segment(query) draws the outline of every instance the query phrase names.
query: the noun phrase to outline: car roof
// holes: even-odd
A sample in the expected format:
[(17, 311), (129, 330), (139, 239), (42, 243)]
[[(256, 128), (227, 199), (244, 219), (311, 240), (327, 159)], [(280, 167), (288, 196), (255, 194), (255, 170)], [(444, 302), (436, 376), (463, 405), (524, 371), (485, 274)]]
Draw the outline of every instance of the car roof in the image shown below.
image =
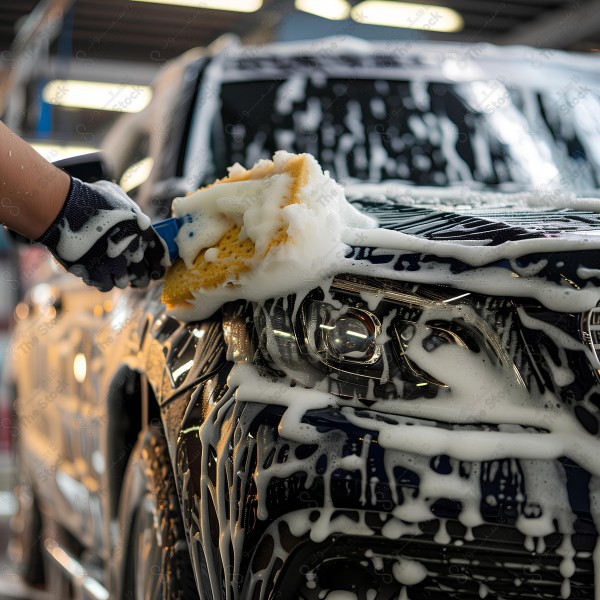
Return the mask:
[(244, 45), (234, 42), (221, 51), (224, 81), (239, 80), (245, 77), (276, 77), (295, 69), (333, 69), (338, 76), (376, 77), (384, 74), (389, 77), (394, 70), (407, 76), (449, 81), (472, 81), (484, 78), (503, 77), (515, 82), (536, 86), (558, 85), (563, 80), (567, 81), (576, 73), (585, 78), (586, 83), (600, 85), (600, 57), (590, 54), (565, 52), (558, 50), (525, 46), (502, 46), (486, 43), (458, 43), (415, 40), (372, 42), (348, 36), (334, 36), (303, 42), (281, 42), (259, 45)]

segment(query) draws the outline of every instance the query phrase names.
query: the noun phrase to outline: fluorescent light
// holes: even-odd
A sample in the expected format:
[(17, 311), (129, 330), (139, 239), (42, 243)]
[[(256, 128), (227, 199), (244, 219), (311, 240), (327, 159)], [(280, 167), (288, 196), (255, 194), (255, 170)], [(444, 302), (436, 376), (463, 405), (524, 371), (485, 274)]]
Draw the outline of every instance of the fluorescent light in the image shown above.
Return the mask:
[(139, 112), (150, 102), (152, 95), (151, 89), (147, 86), (100, 82), (69, 80), (53, 80), (45, 85), (42, 92), (42, 97), (44, 101), (50, 104), (67, 107), (97, 109), (121, 112)]
[(147, 157), (135, 163), (125, 170), (118, 184), (123, 188), (126, 193), (142, 184), (149, 176), (153, 166), (153, 161), (152, 157)]
[(351, 12), (352, 18), (359, 23), (416, 29), (429, 31), (452, 32), (460, 31), (464, 26), (463, 20), (459, 13), (447, 7), (422, 4), (417, 4), (384, 0), (365, 0), (353, 8)]
[(240, 12), (254, 12), (262, 8), (263, 0), (135, 0), (133, 1), (161, 4), (174, 5), (198, 8), (204, 9), (221, 10)]
[(6, 517), (15, 515), (17, 511), (17, 500), (14, 494), (10, 492), (0, 492), (0, 517)]
[(342, 20), (347, 19), (350, 15), (350, 6), (346, 0), (295, 0), (295, 9), (331, 20)]
[(74, 358), (73, 369), (75, 378), (78, 383), (82, 383), (85, 379), (87, 371), (87, 363), (85, 355), (82, 353), (77, 353)]
[(99, 148), (90, 147), (88, 146), (66, 145), (62, 145), (54, 143), (50, 143), (34, 141), (29, 143), (42, 157), (51, 162), (75, 156), (82, 155), (99, 151)]

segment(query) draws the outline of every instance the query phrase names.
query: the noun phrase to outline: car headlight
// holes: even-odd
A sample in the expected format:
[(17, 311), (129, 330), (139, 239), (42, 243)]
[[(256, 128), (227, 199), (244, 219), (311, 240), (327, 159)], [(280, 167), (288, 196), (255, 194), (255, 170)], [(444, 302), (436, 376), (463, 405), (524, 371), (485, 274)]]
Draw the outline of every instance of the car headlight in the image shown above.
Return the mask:
[(366, 364), (372, 364), (380, 360), (382, 349), (377, 340), (381, 333), (381, 323), (375, 314), (367, 310), (345, 306), (339, 309), (326, 302), (310, 300), (303, 308), (305, 339), (311, 352), (325, 363)]
[[(318, 289), (302, 298), (291, 296), (251, 307), (252, 315), (238, 309), (236, 327), (234, 315), (228, 314), (226, 330), (238, 330), (252, 322), (255, 336), (253, 356), (245, 358), (277, 377), (289, 377), (294, 384), (321, 389), (345, 398), (357, 399), (366, 404), (373, 400), (395, 398), (410, 399), (434, 397), (449, 385), (440, 377), (430, 373), (431, 360), (422, 360), (426, 356), (431, 357), (441, 345), (455, 345), (466, 353), (478, 354), (483, 360), (509, 371), (519, 385), (524, 385), (518, 371), (486, 316), (509, 309), (508, 302), (489, 311), (483, 307), (484, 298), (446, 288), (389, 282), (344, 276), (335, 278), (328, 292)], [(235, 345), (233, 339), (227, 343)]]

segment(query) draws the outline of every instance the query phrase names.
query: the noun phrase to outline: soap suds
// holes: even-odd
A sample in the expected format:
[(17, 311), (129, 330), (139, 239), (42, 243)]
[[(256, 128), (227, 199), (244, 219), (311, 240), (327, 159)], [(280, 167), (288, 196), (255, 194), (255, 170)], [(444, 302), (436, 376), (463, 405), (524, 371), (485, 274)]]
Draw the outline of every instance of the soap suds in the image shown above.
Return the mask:
[[(525, 255), (596, 248), (599, 242), (577, 236), (540, 237), (486, 246), (485, 240), (439, 241), (378, 227), (361, 217), (336, 185), (325, 203), (311, 203), (307, 189), (290, 215), (268, 199), (264, 208), (243, 185), (235, 203), (239, 210), (223, 211), (216, 191), (209, 207), (197, 206), (195, 214), (220, 215), (241, 226), (259, 247), (274, 229), (262, 218), (283, 218), (288, 225), (289, 242), (237, 281), (237, 287), (198, 291), (187, 315), (207, 315), (227, 299), (243, 298), (256, 302), (270, 336), (264, 344), (280, 374), (277, 378), (265, 377), (248, 357), (239, 356), (229, 376), (228, 390), (197, 430), (203, 447), (216, 448), (217, 482), (211, 480), (208, 451), (203, 458), (199, 515), (206, 514), (213, 499), (221, 533), (218, 561), (208, 559), (208, 574), (215, 590), (222, 584), (217, 561), (223, 563), (226, 590), (237, 589), (230, 577), (240, 566), (245, 532), (231, 515), (239, 511), (240, 498), (233, 497), (232, 475), (254, 481), (258, 520), (268, 521), (270, 487), (298, 473), (306, 474), (298, 491), (312, 502), (310, 491), (318, 476), (322, 481), (322, 498), (309, 512), (299, 510), (282, 516), (292, 535), (321, 543), (337, 533), (366, 537), (377, 534), (365, 515), (377, 508), (377, 488), (387, 479), (391, 501), (388, 513), (382, 513), (380, 534), (390, 540), (418, 541), (423, 523), (437, 523), (432, 541), (442, 549), (466, 546), (478, 540), (477, 528), (486, 525), (484, 506), (503, 510), (505, 503), (516, 506), (514, 528), (522, 537), (523, 550), (543, 556), (549, 535), (559, 534), (562, 540), (556, 550), (562, 597), (569, 598), (578, 560), (574, 543), (576, 517), (567, 492), (565, 457), (598, 478), (597, 437), (587, 432), (558, 392), (573, 382), (566, 353), (578, 353), (590, 359), (592, 351), (581, 341), (520, 308), (513, 313), (523, 330), (542, 333), (557, 350), (552, 356), (544, 350), (539, 355), (549, 361), (554, 390), (529, 387), (513, 361), (516, 351), (505, 331), (495, 332), (477, 314), (461, 292), (445, 306), (431, 301), (412, 322), (415, 331), (402, 350), (414, 366), (445, 384), (435, 397), (404, 400), (400, 384), (397, 399), (378, 399), (372, 379), (363, 397), (369, 400), (368, 407), (344, 404), (328, 387), (333, 374), (303, 387), (282, 343), (296, 345), (295, 336), (279, 329), (279, 340), (273, 335), (276, 309), (263, 300), (295, 293), (302, 299), (309, 289), (321, 288), (324, 300), (339, 312), (331, 285), (331, 274), (351, 273), (430, 284), (442, 283), (503, 298), (508, 294), (538, 298), (548, 306), (566, 313), (595, 306), (600, 294), (593, 282), (580, 289), (546, 280), (539, 275), (548, 265), (542, 260), (518, 262)], [(249, 423), (268, 404), (284, 409), (275, 434), (254, 439), (224, 422), (228, 413), (249, 411)], [(399, 554), (388, 568), (401, 589), (400, 598), (410, 598), (410, 587), (435, 577), (421, 562)], [(477, 330), (481, 338), (476, 349), (451, 342), (428, 348), (431, 322), (457, 323)], [(353, 473), (360, 484), (354, 519), (335, 506), (332, 481), (339, 470)], [(340, 429), (321, 430), (306, 415), (320, 411), (335, 411), (337, 417), (365, 436), (350, 451)], [(409, 254), (456, 258), (474, 269), (455, 274), (449, 265), (418, 263), (418, 269), (395, 271), (388, 265)], [(261, 582), (287, 554), (273, 527), (269, 531), (275, 541), (269, 564), (249, 579), (246, 589), (258, 591)], [(455, 519), (439, 518), (433, 509), (437, 500), (450, 500), (458, 506)], [(499, 594), (492, 576), (474, 584), (481, 599)], [(398, 313), (392, 311), (382, 318), (382, 331), (376, 342), (383, 345), (391, 340), (391, 323)], [(398, 481), (397, 472), (414, 473), (419, 483), (407, 494)], [(372, 292), (358, 294), (370, 310), (378, 310), (384, 299)], [(253, 473), (243, 473), (244, 458), (254, 446), (258, 454)], [(346, 254), (349, 247), (373, 247), (369, 261)], [(382, 452), (382, 469), (374, 479), (371, 465), (373, 447)], [(199, 531), (203, 547), (211, 547), (208, 519), (201, 519)], [(318, 450), (308, 457), (298, 458), (295, 448), (313, 444)], [(353, 591), (323, 590), (323, 597), (349, 597)], [(442, 472), (431, 467), (441, 457), (447, 457), (448, 471)], [(315, 588), (319, 579), (312, 570), (305, 579), (308, 589)], [(215, 235), (200, 231), (207, 248), (213, 248)], [(512, 581), (517, 588), (532, 578), (526, 572)], [(283, 462), (272, 459), (285, 443), (287, 458)], [(365, 554), (378, 569), (386, 557)], [(477, 556), (467, 559), (464, 573), (477, 567)], [(597, 521), (600, 511), (592, 491), (592, 511)], [(488, 489), (499, 481), (502, 487), (491, 495)], [(600, 552), (597, 548), (593, 555), (598, 571)], [(488, 266), (503, 259), (508, 267)], [(230, 451), (236, 460), (228, 466)], [(387, 368), (382, 379), (392, 377)], [(181, 201), (179, 217), (186, 209)], [(285, 304), (285, 311), (298, 310)], [(457, 535), (456, 523), (464, 529)], [(314, 198), (323, 198), (313, 189)]]
[[(497, 244), (485, 239), (471, 239), (466, 228), (461, 238), (459, 228), (452, 239), (428, 239), (416, 230), (412, 233), (379, 227), (376, 219), (359, 211), (360, 203), (348, 202), (343, 188), (322, 171), (314, 158), (308, 154), (308, 180), (299, 193), (299, 203), (287, 204), (283, 201), (290, 184), (289, 175), (282, 172), (282, 166), (297, 156), (281, 151), (274, 155), (275, 174), (261, 179), (225, 182), (198, 191), (173, 203), (174, 216), (186, 218), (177, 237), (180, 254), (189, 270), (200, 251), (206, 250), (206, 261), (218, 265), (221, 257), (213, 247), (233, 225), (240, 227), (239, 239), (251, 239), (256, 249), (253, 259), (245, 261), (246, 271), (216, 287), (190, 290), (192, 297), (186, 304), (167, 308), (172, 315), (187, 321), (205, 318), (226, 302), (238, 299), (260, 301), (290, 293), (306, 293), (337, 273), (348, 273), (408, 281), (447, 285), (481, 293), (535, 298), (554, 311), (586, 311), (600, 302), (600, 288), (586, 281), (596, 275), (589, 265), (580, 265), (582, 285), (567, 285), (568, 279), (557, 283), (539, 274), (547, 267), (547, 260), (538, 260), (526, 266), (519, 265), (518, 259), (530, 255), (600, 249), (600, 239), (594, 230), (584, 231), (571, 228), (562, 234), (540, 235), (533, 225), (534, 235)], [(485, 204), (534, 210), (546, 201), (548, 208), (575, 210), (598, 210), (600, 203), (597, 198), (583, 199), (567, 193), (473, 194), (469, 192), (462, 196), (457, 189), (429, 190), (398, 188), (390, 196), (390, 186), (365, 185), (348, 187), (349, 196), (369, 198), (369, 202), (397, 202), (404, 207), (419, 203), (447, 212), (457, 205), (457, 211), (474, 215)], [(391, 268), (400, 255), (418, 257), (418, 268), (410, 270)], [(388, 260), (365, 260), (356, 249), (372, 247), (371, 256), (389, 256)], [(287, 242), (277, 245), (271, 245), (274, 233), (283, 226), (287, 234)], [(460, 261), (470, 268), (459, 272), (451, 269), (448, 260)], [(230, 176), (240, 177), (248, 172), (237, 164), (230, 168)], [(511, 270), (496, 266), (503, 259), (511, 265)], [(270, 161), (259, 161), (255, 167), (262, 168)], [(431, 217), (424, 221), (425, 227), (431, 227)], [(369, 303), (374, 306), (377, 298), (370, 298)]]
[[(269, 176), (262, 179), (219, 183), (182, 198), (176, 198), (173, 203), (173, 215), (185, 219), (176, 239), (181, 257), (189, 270), (201, 250), (210, 249), (234, 226), (240, 227), (239, 239), (251, 239), (255, 248), (254, 257), (245, 260), (247, 271), (215, 288), (192, 290), (193, 299), (183, 306), (170, 307), (169, 311), (178, 318), (188, 321), (207, 317), (225, 302), (241, 298), (259, 301), (284, 294), (288, 291), (313, 288), (338, 271), (349, 249), (343, 240), (345, 227), (364, 229), (376, 226), (376, 222), (349, 204), (345, 198), (343, 189), (321, 170), (315, 158), (305, 154), (308, 170), (307, 182), (298, 190), (298, 201), (287, 203), (291, 180), (290, 175), (284, 172), (285, 164), (297, 156), (280, 150), (273, 158), (274, 175), (268, 171), (269, 161), (261, 161), (254, 167), (269, 172)], [(273, 244), (274, 234), (283, 228), (288, 237), (284, 243)], [(239, 165), (233, 165), (229, 176), (244, 176), (245, 170)], [(221, 257), (211, 252), (208, 260), (217, 265)]]

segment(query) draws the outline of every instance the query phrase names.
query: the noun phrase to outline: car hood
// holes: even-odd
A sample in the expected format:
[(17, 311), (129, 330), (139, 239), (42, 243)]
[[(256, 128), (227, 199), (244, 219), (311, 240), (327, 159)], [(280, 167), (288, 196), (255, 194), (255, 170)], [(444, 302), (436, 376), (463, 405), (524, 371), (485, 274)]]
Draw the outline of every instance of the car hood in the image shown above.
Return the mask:
[(380, 229), (362, 232), (350, 240), (351, 250), (349, 257), (358, 262), (370, 264), (373, 275), (443, 284), (494, 295), (530, 296), (557, 310), (584, 310), (594, 307), (600, 299), (600, 198), (597, 191), (581, 195), (561, 192), (496, 192), (457, 188), (416, 188), (399, 184), (365, 185), (356, 184), (346, 187), (346, 196), (355, 207), (377, 220)]

